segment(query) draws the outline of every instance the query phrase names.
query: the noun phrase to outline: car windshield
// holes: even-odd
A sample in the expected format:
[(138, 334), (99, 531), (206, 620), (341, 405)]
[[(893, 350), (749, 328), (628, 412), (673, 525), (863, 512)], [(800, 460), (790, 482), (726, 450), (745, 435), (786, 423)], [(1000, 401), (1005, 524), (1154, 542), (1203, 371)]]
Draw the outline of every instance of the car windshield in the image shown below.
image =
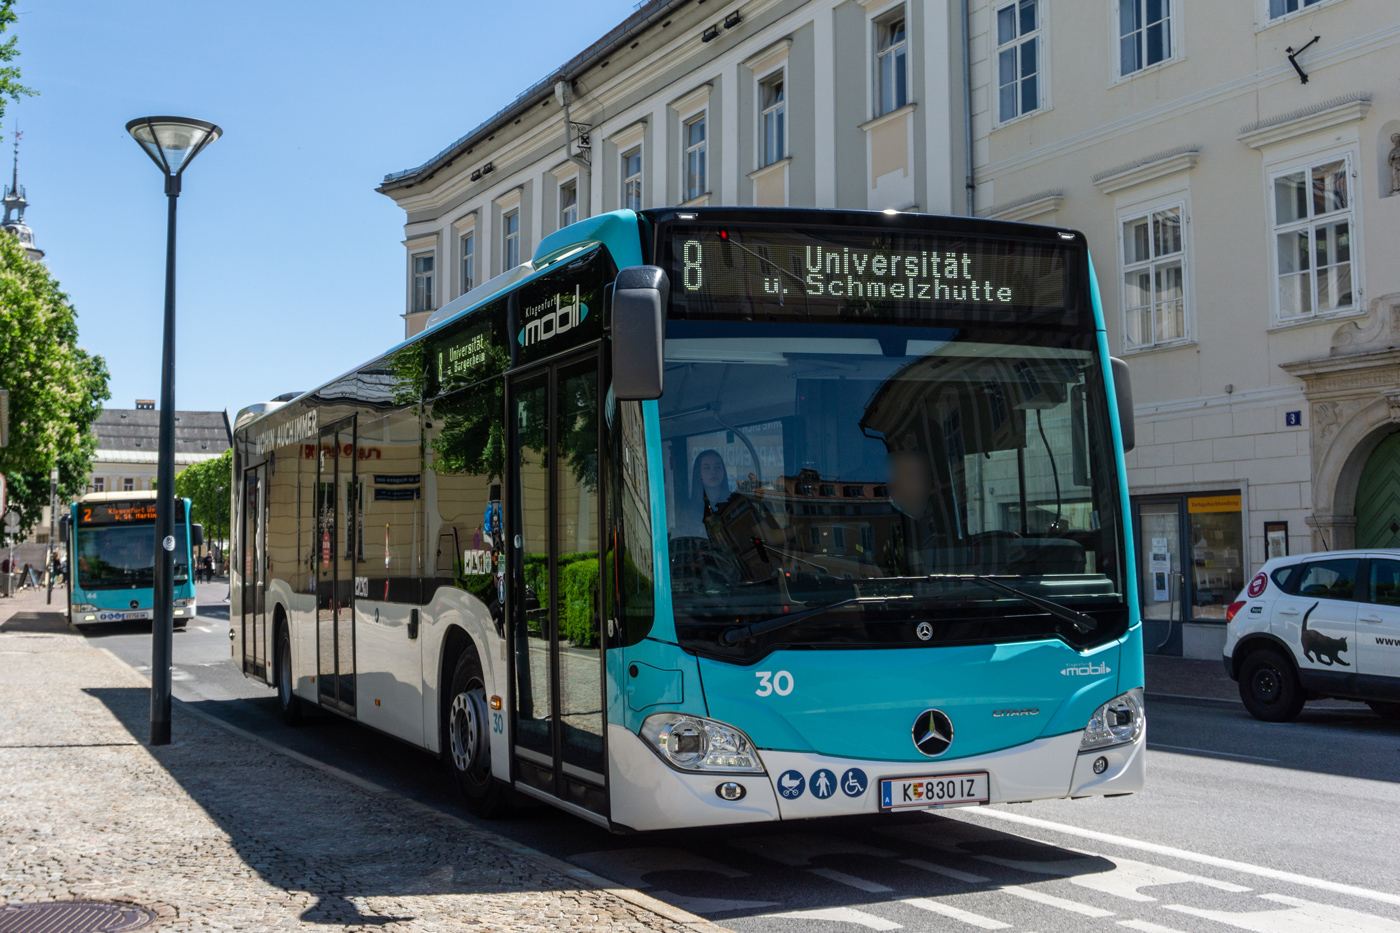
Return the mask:
[[(667, 327), (665, 393), (659, 402), (674, 614), (682, 642), (695, 651), (733, 657), (784, 645), (944, 644), (1059, 637), (1078, 645), (1118, 635), (1124, 621), (1115, 463), (1095, 334), (1054, 329), (983, 327), (934, 328), (673, 321)], [(1019, 590), (1089, 614), (1101, 621), (1089, 635), (1002, 589), (982, 585), (973, 575), (990, 576)], [(833, 608), (731, 648), (724, 644), (734, 627), (827, 606)]]
[[(78, 586), (87, 590), (146, 588), (153, 586), (153, 573), (155, 538), (154, 524), (150, 522), (99, 525), (79, 525), (76, 532), (76, 565)], [(173, 580), (176, 584), (188, 582), (188, 567), (185, 557), (187, 551), (185, 525), (177, 521), (175, 531), (176, 544)]]

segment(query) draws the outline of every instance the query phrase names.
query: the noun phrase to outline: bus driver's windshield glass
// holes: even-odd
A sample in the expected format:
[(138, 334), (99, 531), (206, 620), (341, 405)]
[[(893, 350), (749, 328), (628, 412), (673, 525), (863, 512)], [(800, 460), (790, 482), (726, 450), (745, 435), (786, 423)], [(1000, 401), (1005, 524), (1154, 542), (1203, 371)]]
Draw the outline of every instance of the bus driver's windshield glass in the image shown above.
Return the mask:
[[(76, 533), (76, 557), (77, 583), (81, 588), (91, 590), (152, 587), (156, 533), (152, 522), (128, 523), (93, 525), (79, 524)], [(187, 553), (185, 524), (178, 520), (175, 524), (176, 541), (173, 580), (176, 584), (188, 582), (188, 565), (183, 556)]]
[(659, 404), (674, 609), (683, 641), (713, 644), (722, 629), (858, 599), (819, 625), (793, 625), (773, 637), (782, 642), (852, 641), (881, 618), (986, 620), (991, 610), (1008, 618), (979, 632), (962, 623), (936, 633), (933, 642), (1046, 637), (1061, 623), (965, 576), (988, 575), (1084, 612), (1122, 607), (1115, 474), (1095, 336), (1092, 329), (979, 325), (910, 327), (906, 324), (748, 322), (733, 308), (710, 303), (705, 309), (726, 320), (671, 321), (667, 330), (665, 392)]

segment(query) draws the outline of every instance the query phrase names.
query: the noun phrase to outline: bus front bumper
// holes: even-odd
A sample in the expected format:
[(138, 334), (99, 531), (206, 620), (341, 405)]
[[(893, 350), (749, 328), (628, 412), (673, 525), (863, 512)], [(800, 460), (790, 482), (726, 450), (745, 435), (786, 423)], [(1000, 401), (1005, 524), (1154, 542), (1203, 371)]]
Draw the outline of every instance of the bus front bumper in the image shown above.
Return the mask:
[[(948, 760), (906, 761), (873, 761), (831, 757), (811, 753), (759, 750), (767, 774), (701, 774), (676, 771), (663, 762), (638, 736), (618, 726), (609, 725), (612, 822), (639, 831), (846, 815), (880, 812), (880, 781), (892, 778), (988, 773), (988, 803), (1016, 803), (1042, 799), (1127, 794), (1142, 790), (1145, 782), (1145, 732), (1135, 743), (1080, 753), (1080, 733), (1044, 738), (986, 755)], [(776, 782), (794, 772), (802, 778), (802, 790), (794, 798), (778, 794)], [(865, 776), (864, 790), (853, 794), (840, 784), (849, 770), (858, 769)], [(731, 802), (720, 798), (717, 788), (729, 781), (744, 786), (743, 798)], [(823, 798), (812, 791), (824, 770), (837, 782), (837, 789)]]

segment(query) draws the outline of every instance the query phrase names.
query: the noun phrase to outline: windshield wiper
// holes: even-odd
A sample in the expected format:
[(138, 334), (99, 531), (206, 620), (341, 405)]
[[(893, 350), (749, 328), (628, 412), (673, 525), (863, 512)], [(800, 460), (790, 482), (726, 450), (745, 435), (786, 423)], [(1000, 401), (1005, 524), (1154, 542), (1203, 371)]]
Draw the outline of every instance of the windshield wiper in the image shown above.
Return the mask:
[(1087, 614), (1079, 612), (1061, 604), (1021, 590), (994, 578), (978, 574), (930, 574), (926, 579), (953, 581), (970, 580), (1012, 595), (1071, 625), (1082, 634), (1087, 634), (1098, 627), (1097, 620)]
[[(723, 647), (732, 647), (748, 639), (775, 631), (837, 609), (856, 604), (864, 604), (885, 606), (902, 601), (916, 599), (913, 594), (898, 596), (870, 597), (852, 597), (804, 611), (775, 617), (747, 625), (734, 626), (721, 632), (718, 639)], [(1098, 627), (1098, 622), (1093, 617), (1042, 597), (1027, 593), (993, 578), (977, 574), (931, 574), (916, 579), (945, 582), (975, 582), (1012, 595), (1071, 625), (1082, 634), (1087, 634)]]

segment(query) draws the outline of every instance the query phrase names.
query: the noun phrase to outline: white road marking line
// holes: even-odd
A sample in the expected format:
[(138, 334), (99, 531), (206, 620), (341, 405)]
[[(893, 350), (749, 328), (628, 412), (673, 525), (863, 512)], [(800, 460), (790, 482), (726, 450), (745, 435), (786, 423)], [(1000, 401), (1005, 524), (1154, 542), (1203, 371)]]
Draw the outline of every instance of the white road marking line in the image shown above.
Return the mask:
[(1298, 885), (1400, 906), (1400, 895), (1268, 868), (1234, 860), (1216, 857), (1168, 846), (1145, 842), (1127, 837), (1084, 829), (1074, 826), (983, 807), (976, 815), (1038, 828), (1202, 864)]
[(893, 889), (881, 884), (863, 879), (829, 868), (815, 868), (808, 871), (813, 874), (871, 893), (890, 893)]
[(862, 911), (847, 907), (837, 907), (813, 910), (802, 910), (764, 915), (773, 918), (784, 918), (822, 920), (855, 924), (879, 931), (885, 931), (902, 929), (902, 925)]
[(884, 858), (892, 857), (897, 853), (832, 836), (820, 835), (813, 833), (792, 833), (761, 836), (746, 836), (731, 841), (730, 845), (787, 865), (801, 867), (809, 865), (812, 857), (827, 855), (854, 855)]
[(704, 915), (729, 911), (748, 910), (778, 906), (780, 902), (750, 901), (686, 896), (663, 890), (654, 890), (653, 895), (658, 899), (695, 914)]
[(911, 906), (971, 925), (984, 930), (998, 930), (1011, 928), (1010, 924), (932, 900), (924, 898), (906, 898), (902, 902)]
[(1170, 745), (1153, 742), (1148, 744), (1148, 749), (1161, 749), (1175, 751), (1181, 751), (1264, 762), (1277, 763), (1280, 759), (1262, 757), (1198, 748)]
[(1215, 910), (1177, 905), (1162, 905), (1167, 909), (1207, 919), (1257, 933), (1400, 933), (1400, 922), (1335, 906), (1312, 902), (1277, 894), (1263, 894), (1260, 898), (1287, 905), (1287, 909), (1240, 912)]
[[(1075, 885), (1139, 902), (1154, 902), (1158, 898), (1140, 893), (1139, 888), (1152, 886), (1193, 882), (1233, 893), (1247, 893), (1250, 888), (1164, 867), (1119, 857), (1109, 857), (1084, 851), (1084, 858), (1043, 862), (1008, 859), (991, 856), (976, 856), (980, 860), (1028, 872), (1065, 878)], [(1104, 871), (1103, 862), (1114, 866)]]
[(571, 856), (566, 860), (598, 874), (608, 877), (639, 890), (646, 890), (653, 886), (642, 877), (647, 873), (660, 871), (709, 872), (730, 879), (748, 877), (748, 873), (724, 865), (704, 857), (673, 848), (657, 847), (638, 847), (621, 849), (593, 851)]
[(1037, 890), (1023, 887), (1003, 886), (998, 889), (1006, 893), (1047, 906), (1054, 907), (1093, 918), (1101, 918), (1113, 916), (1113, 912), (1100, 908), (1047, 894)]
[(1143, 933), (1181, 933), (1181, 931), (1144, 920), (1130, 919), (1132, 920), (1119, 920), (1118, 924)]
[(990, 883), (990, 878), (931, 863), (917, 859), (905, 859), (901, 863), (926, 871), (942, 875), (963, 882), (971, 884)]

